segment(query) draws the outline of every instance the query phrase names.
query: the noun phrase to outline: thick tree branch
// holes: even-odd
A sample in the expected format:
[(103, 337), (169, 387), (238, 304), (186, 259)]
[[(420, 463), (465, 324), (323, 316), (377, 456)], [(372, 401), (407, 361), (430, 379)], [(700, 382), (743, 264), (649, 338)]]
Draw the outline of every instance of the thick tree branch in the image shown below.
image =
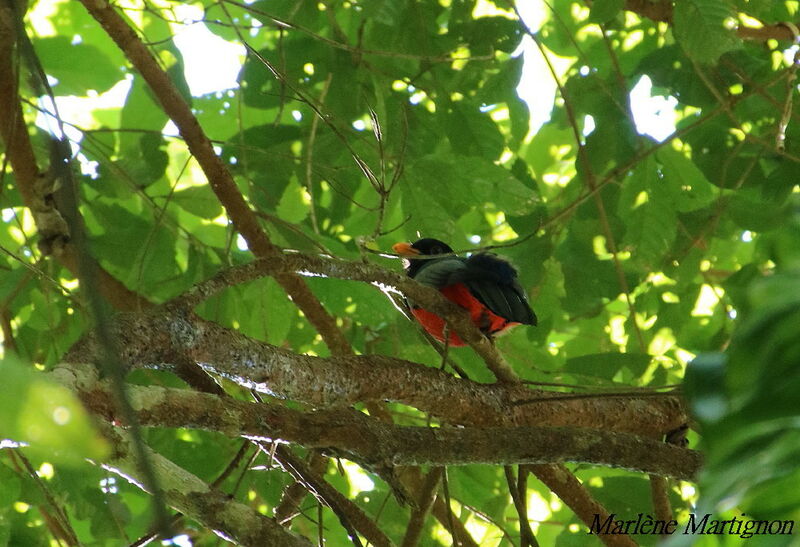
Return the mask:
[[(270, 240), (259, 224), (256, 217), (237, 187), (230, 173), (214, 150), (211, 142), (203, 131), (191, 109), (168, 75), (161, 67), (135, 32), (106, 0), (81, 0), (85, 7), (101, 25), (147, 82), (165, 112), (175, 124), (207, 178), (210, 186), (225, 209), (236, 229), (240, 232), (255, 255), (264, 258), (280, 254), (280, 250)], [(350, 345), (336, 324), (335, 319), (327, 312), (302, 279), (292, 274), (276, 275), (276, 279), (320, 334), (332, 353), (341, 354), (353, 353)]]
[[(111, 326), (118, 337), (124, 363), (128, 368), (161, 367), (175, 362), (175, 356), (185, 356), (212, 372), (222, 375), (241, 385), (272, 395), (320, 407), (350, 405), (357, 402), (390, 400), (416, 407), (449, 423), (484, 426), (501, 425), (539, 425), (585, 427), (640, 434), (661, 439), (666, 432), (680, 427), (687, 419), (682, 402), (676, 397), (585, 398), (565, 399), (562, 393), (531, 390), (522, 385), (482, 384), (458, 378), (420, 364), (379, 355), (335, 356), (324, 358), (298, 354), (258, 341), (199, 318), (180, 314), (164, 313), (160, 314), (119, 314)], [(66, 355), (64, 361), (90, 362), (99, 355), (94, 335), (89, 335)], [(513, 403), (539, 396), (541, 401), (519, 406)]]
[[(231, 436), (277, 439), (292, 442), (355, 461), (367, 468), (377, 470), (398, 466), (487, 464), (494, 465), (582, 462), (624, 468), (693, 481), (701, 462), (699, 454), (658, 440), (626, 434), (576, 428), (530, 427), (441, 428), (409, 427), (383, 423), (354, 410), (340, 409), (304, 413), (278, 405), (254, 404), (186, 390), (158, 387), (129, 386), (131, 403), (143, 425), (166, 427), (194, 427), (216, 431)], [(75, 364), (57, 369), (54, 377), (77, 393), (94, 414), (112, 419), (115, 407), (112, 393), (105, 381), (99, 381), (92, 366)]]
[[(517, 407), (513, 401), (549, 394), (533, 392), (519, 385), (503, 385), (485, 386), (469, 382), (460, 390), (450, 383), (463, 381), (416, 364), (380, 356), (357, 356), (324, 360), (315, 357), (301, 356), (253, 341), (209, 323), (199, 330), (191, 324), (197, 321), (186, 313), (186, 306), (175, 302), (169, 308), (182, 310), (175, 314), (128, 317), (118, 330), (130, 340), (125, 346), (131, 350), (132, 364), (169, 362), (162, 353), (165, 347), (170, 347), (167, 356), (174, 351), (185, 352), (196, 361), (226, 367), (225, 375), (243, 384), (285, 397), (314, 404), (349, 404), (357, 400), (368, 400), (378, 386), (382, 399), (395, 400), (425, 409), (451, 423), (486, 422), (487, 417), (503, 423), (540, 423), (549, 416), (557, 421), (583, 419), (586, 426), (628, 430), (634, 423), (644, 428), (638, 432), (658, 437), (686, 421), (679, 398), (660, 399), (664, 406), (658, 410), (659, 403), (635, 398), (631, 400), (584, 399), (551, 403), (545, 401)], [(406, 277), (391, 273), (399, 287), (408, 282), (407, 293), (416, 300), (441, 298), (438, 293), (422, 297), (427, 287), (420, 287), (418, 294)], [(370, 265), (359, 265), (360, 273), (345, 269), (352, 280), (363, 274), (365, 281), (375, 281), (375, 273)], [(482, 411), (473, 396), (478, 391), (490, 408), (494, 406), (495, 412)], [(215, 281), (196, 288), (199, 295), (214, 292)], [(448, 509), (437, 502), (434, 512), (440, 519)], [(561, 497), (558, 475), (553, 478), (551, 487)], [(338, 271), (341, 261), (330, 263), (322, 259), (331, 268), (330, 273)], [(78, 347), (74, 355), (91, 352), (90, 348)], [(218, 287), (226, 286), (225, 274), (220, 275)], [(568, 494), (576, 487), (568, 488), (568, 481), (563, 484)], [(277, 260), (269, 263), (289, 267)], [(588, 404), (582, 412), (580, 400)], [(592, 499), (584, 490), (582, 498)], [(256, 380), (253, 373), (262, 367)]]

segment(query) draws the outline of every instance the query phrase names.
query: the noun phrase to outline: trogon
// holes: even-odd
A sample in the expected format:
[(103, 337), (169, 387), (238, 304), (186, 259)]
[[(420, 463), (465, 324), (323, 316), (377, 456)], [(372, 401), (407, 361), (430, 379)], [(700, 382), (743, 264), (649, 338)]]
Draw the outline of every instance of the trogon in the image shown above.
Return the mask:
[[(487, 336), (491, 338), (521, 324), (537, 325), (537, 318), (530, 306), (524, 291), (517, 280), (517, 271), (510, 263), (494, 254), (484, 252), (473, 254), (467, 258), (455, 256), (450, 246), (436, 239), (424, 238), (412, 243), (397, 243), (392, 247), (395, 252), (406, 259), (406, 272), (410, 277), (423, 284), (437, 289), (448, 299), (468, 311), (474, 324)], [(441, 342), (445, 340), (445, 320), (409, 301), (412, 314), (428, 333)], [(451, 330), (447, 336), (449, 346), (462, 346), (466, 344)]]

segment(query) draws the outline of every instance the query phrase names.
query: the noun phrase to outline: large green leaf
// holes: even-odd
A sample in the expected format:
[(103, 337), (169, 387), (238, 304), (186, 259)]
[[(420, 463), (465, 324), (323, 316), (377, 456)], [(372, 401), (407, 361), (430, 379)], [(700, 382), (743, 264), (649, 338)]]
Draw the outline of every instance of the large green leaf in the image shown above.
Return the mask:
[(34, 47), (41, 61), (46, 74), (54, 78), (58, 81), (52, 85), (53, 91), (56, 95), (86, 95), (89, 90), (99, 93), (105, 92), (123, 78), (122, 68), (112, 63), (102, 50), (91, 44), (71, 42), (70, 38), (66, 36), (53, 36), (34, 40)]
[(664, 187), (677, 211), (684, 212), (693, 211), (709, 205), (715, 198), (714, 188), (699, 169), (682, 153), (669, 148), (662, 148), (657, 153), (657, 160), (663, 164), (663, 173)]
[(734, 31), (736, 25), (735, 14), (730, 3), (724, 0), (683, 0), (675, 4), (674, 15), (674, 33), (678, 41), (690, 56), (700, 62), (707, 63), (714, 63), (724, 53), (740, 46), (740, 40), (736, 35)]
[(621, 368), (626, 367), (637, 376), (642, 374), (652, 359), (651, 355), (641, 354), (615, 353), (600, 353), (569, 358), (563, 370), (583, 375), (601, 377), (611, 381)]
[(677, 233), (677, 218), (672, 199), (666, 188), (667, 184), (657, 173), (655, 163), (651, 160), (642, 163), (625, 183), (620, 198), (618, 214), (625, 224), (626, 232), (622, 243), (624, 248), (631, 250), (634, 259), (654, 270), (671, 248)]
[(171, 200), (178, 204), (183, 209), (199, 217), (209, 219), (213, 219), (219, 216), (223, 211), (218, 199), (213, 192), (208, 186), (192, 186), (192, 187), (177, 191), (171, 196)]

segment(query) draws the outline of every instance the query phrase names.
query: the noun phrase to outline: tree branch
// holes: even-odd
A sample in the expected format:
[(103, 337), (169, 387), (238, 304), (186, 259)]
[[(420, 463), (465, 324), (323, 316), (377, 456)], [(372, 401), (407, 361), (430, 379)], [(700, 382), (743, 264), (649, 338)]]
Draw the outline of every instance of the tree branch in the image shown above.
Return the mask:
[[(399, 290), (425, 307), (446, 318), (456, 327), (476, 331), (465, 316), (465, 324), (458, 325), (459, 315), (466, 316), (461, 310), (446, 309), (451, 303), (442, 298), (438, 292), (418, 284), (404, 276), (389, 272), (368, 264), (352, 263), (315, 256), (292, 254), (282, 256), (282, 263), (271, 261), (267, 264), (262, 261), (227, 270), (207, 281), (198, 285), (184, 295), (185, 302), (192, 303), (201, 301), (209, 295), (225, 287), (257, 278), (260, 270), (266, 272), (289, 268), (311, 275), (320, 275), (369, 282), (378, 286), (385, 292)], [(572, 418), (583, 416), (587, 418), (586, 426), (614, 430), (635, 423), (646, 428), (661, 421), (656, 415), (665, 416), (660, 412), (653, 414), (651, 409), (645, 413), (635, 412), (622, 419), (617, 413), (626, 413), (634, 407), (640, 407), (643, 411), (648, 405), (640, 398), (636, 404), (628, 399), (620, 400), (610, 415), (596, 407), (584, 414), (576, 408), (556, 410), (553, 401), (542, 401), (536, 410), (527, 408), (524, 414), (515, 413), (512, 408), (497, 414), (477, 411), (478, 416), (497, 416), (514, 417), (516, 424), (529, 423), (545, 424), (554, 410), (560, 416)], [(537, 466), (535, 473), (543, 472), (550, 486), (561, 498), (586, 500), (606, 512), (600, 505), (596, 503), (570, 473), (553, 466)], [(397, 378), (393, 373), (372, 375), (379, 370), (373, 365), (358, 378), (365, 379), (370, 387), (378, 386), (383, 380)], [(419, 388), (412, 393), (417, 396), (436, 383), (424, 382), (420, 385), (410, 384), (406, 377), (402, 382), (398, 381), (387, 387), (387, 394), (397, 391), (396, 386), (403, 385), (414, 385)], [(443, 415), (437, 412), (431, 405), (423, 409), (452, 423), (463, 423), (464, 416)], [(661, 400), (670, 406), (680, 414), (676, 428), (686, 421), (686, 414), (680, 409), (682, 405), (676, 397), (671, 403)], [(464, 399), (455, 397), (447, 399), (447, 408), (442, 410), (449, 413), (456, 407), (455, 403)], [(602, 405), (611, 403), (608, 399), (594, 398), (585, 401)], [(525, 400), (532, 392), (526, 390), (525, 395), (515, 396), (517, 400)], [(441, 402), (441, 398), (434, 392), (429, 402)], [(477, 409), (468, 396), (467, 410)], [(545, 397), (561, 397), (545, 392), (539, 392)], [(603, 416), (617, 415), (616, 419), (604, 420)], [(422, 404), (402, 401), (422, 409)], [(655, 434), (659, 438), (668, 428)], [(575, 489), (583, 490), (581, 494), (576, 494)], [(456, 393), (449, 388), (447, 393)], [(533, 422), (528, 422), (525, 417), (530, 418)], [(667, 410), (666, 414), (676, 415)], [(384, 359), (379, 357), (370, 359)]]
[[(466, 424), (482, 426), (507, 425), (540, 425), (585, 427), (640, 434), (658, 438), (687, 422), (687, 417), (682, 402), (676, 397), (585, 398), (565, 399), (561, 393), (532, 390), (517, 384), (481, 384), (412, 362), (380, 355), (333, 356), (326, 358), (297, 354), (250, 338), (197, 317), (171, 313), (117, 314), (111, 327), (119, 340), (124, 365), (130, 368), (162, 368), (173, 363), (176, 356), (184, 355), (209, 371), (223, 376), (247, 388), (319, 407), (350, 405), (357, 402), (390, 400), (413, 406), (452, 424)], [(90, 334), (70, 350), (63, 360), (70, 362), (90, 362), (100, 354), (95, 335)], [(524, 405), (514, 405), (516, 401), (530, 399), (532, 395), (542, 400)], [(550, 397), (558, 397), (557, 401), (546, 401)]]
[[(353, 536), (356, 530), (363, 535), (371, 544), (377, 547), (389, 547), (393, 544), (388, 538), (377, 526), (355, 503), (348, 499), (312, 469), (291, 453), (286, 447), (278, 446), (275, 452), (276, 458), (284, 469), (310, 492), (314, 493), (317, 498), (330, 507), (337, 516), (345, 529)], [(360, 546), (360, 541), (356, 544)]]
[[(618, 467), (693, 481), (701, 462), (700, 454), (653, 439), (627, 434), (577, 428), (551, 427), (508, 427), (434, 428), (388, 425), (349, 408), (305, 413), (278, 405), (254, 404), (181, 389), (131, 385), (130, 401), (143, 425), (166, 427), (193, 427), (215, 431), (231, 436), (280, 439), (349, 459), (376, 471), (397, 466), (489, 464), (495, 465), (579, 462)], [(54, 375), (61, 383), (77, 393), (94, 414), (108, 418), (115, 413), (113, 395), (106, 381), (99, 381), (95, 369), (88, 365), (73, 365), (58, 368)]]
[(508, 489), (519, 518), (520, 542), (520, 547), (540, 547), (530, 527), (527, 514), (526, 497), (527, 493), (526, 478), (527, 472), (524, 466), (520, 466), (518, 479), (514, 477), (513, 470), (510, 465), (505, 465), (504, 468)]
[[(290, 547), (306, 547), (311, 545), (307, 540), (285, 530), (272, 519), (262, 515), (253, 509), (232, 499), (222, 492), (212, 489), (199, 478), (148, 448), (148, 457), (155, 469), (159, 483), (163, 488), (167, 503), (185, 515), (220, 533), (225, 538), (243, 545), (278, 545)], [(124, 478), (136, 486), (143, 489), (140, 474), (140, 463), (136, 457), (129, 434), (122, 428), (114, 427), (107, 423), (97, 422), (101, 432), (114, 448), (112, 456), (102, 467)]]
[[(557, 494), (562, 501), (569, 506), (582, 521), (588, 526), (596, 516), (603, 521), (611, 515), (603, 506), (590, 496), (588, 492), (574, 475), (562, 465), (535, 465), (529, 467), (536, 477)], [(606, 545), (616, 547), (636, 547), (636, 543), (626, 534), (601, 534), (597, 537)]]
[(411, 514), (402, 543), (402, 547), (415, 547), (418, 543), (424, 526), (425, 520), (432, 507), (436, 497), (437, 490), (441, 481), (444, 468), (438, 467), (430, 470), (426, 474), (418, 491), (417, 507), (412, 510)]
[(673, 518), (671, 506), (669, 498), (669, 483), (666, 477), (655, 475), (650, 475), (649, 479), (654, 512), (658, 520), (667, 521)]
[[(453, 514), (453, 510), (444, 499), (444, 496), (435, 496), (431, 510), (432, 515), (437, 519), (442, 527), (449, 530), (454, 535), (453, 540), (453, 544), (462, 547), (479, 547), (462, 522), (457, 516)], [(400, 470), (401, 476), (405, 483), (409, 484), (413, 487), (415, 491), (422, 493), (425, 488), (425, 481), (419, 468), (407, 467)], [(418, 505), (421, 505), (418, 498)], [(439, 470), (443, 473), (444, 469)]]

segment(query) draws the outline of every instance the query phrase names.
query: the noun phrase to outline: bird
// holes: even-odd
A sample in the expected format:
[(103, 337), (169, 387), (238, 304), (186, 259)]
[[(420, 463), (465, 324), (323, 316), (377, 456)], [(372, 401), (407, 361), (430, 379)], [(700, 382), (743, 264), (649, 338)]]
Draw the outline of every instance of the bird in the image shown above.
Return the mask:
[[(517, 280), (517, 270), (507, 261), (492, 253), (482, 252), (473, 254), (467, 258), (458, 257), (447, 243), (432, 238), (423, 238), (411, 243), (396, 243), (391, 249), (404, 258), (407, 275), (420, 283), (437, 289), (449, 300), (468, 311), (475, 326), (490, 339), (520, 324), (536, 326), (537, 318), (528, 302), (525, 292)], [(446, 332), (446, 320), (412, 302), (408, 302), (412, 314), (427, 332), (439, 341), (451, 346), (463, 346), (467, 344), (454, 332)], [(437, 258), (423, 258), (441, 256)]]

